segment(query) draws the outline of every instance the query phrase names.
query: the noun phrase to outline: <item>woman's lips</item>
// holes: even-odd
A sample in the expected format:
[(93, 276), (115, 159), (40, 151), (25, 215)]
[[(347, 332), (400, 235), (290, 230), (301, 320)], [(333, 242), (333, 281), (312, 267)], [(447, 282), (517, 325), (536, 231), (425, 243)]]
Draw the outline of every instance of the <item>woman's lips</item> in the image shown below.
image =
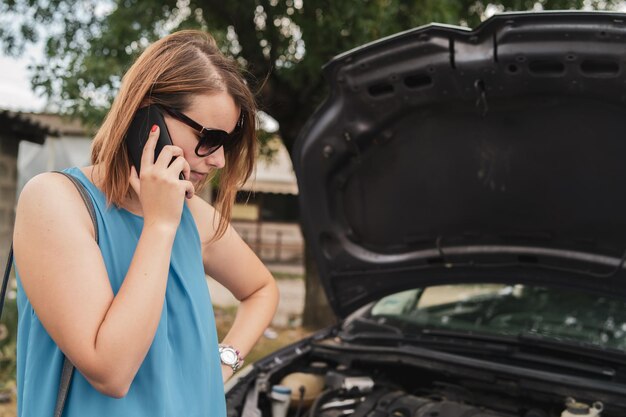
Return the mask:
[(202, 173), (194, 171), (191, 171), (190, 180), (193, 182), (199, 182), (205, 179), (207, 175), (207, 173)]

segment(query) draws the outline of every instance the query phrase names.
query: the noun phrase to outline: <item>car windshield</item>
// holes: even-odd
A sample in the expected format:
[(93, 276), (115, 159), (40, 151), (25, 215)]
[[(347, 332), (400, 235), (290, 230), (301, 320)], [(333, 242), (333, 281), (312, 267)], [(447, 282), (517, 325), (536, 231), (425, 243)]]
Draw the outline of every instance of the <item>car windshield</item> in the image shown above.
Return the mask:
[(599, 347), (626, 350), (626, 302), (620, 299), (569, 289), (519, 285), (484, 284), (480, 285), (456, 285), (434, 286), (405, 291), (385, 297), (375, 303), (370, 312), (371, 318), (399, 327), (406, 332), (416, 331), (423, 328), (514, 336), (532, 334), (558, 339), (592, 344)]

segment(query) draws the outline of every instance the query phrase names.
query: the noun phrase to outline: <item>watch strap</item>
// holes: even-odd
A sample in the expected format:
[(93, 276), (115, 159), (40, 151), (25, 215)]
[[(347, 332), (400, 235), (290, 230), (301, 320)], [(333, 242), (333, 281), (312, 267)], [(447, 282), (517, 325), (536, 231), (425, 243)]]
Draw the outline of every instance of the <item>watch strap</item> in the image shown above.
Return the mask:
[[(240, 351), (233, 346), (224, 344), (218, 344), (220, 360), (221, 363), (230, 367), (233, 369), (233, 372), (237, 371), (242, 365), (244, 361), (243, 357), (241, 356)], [(237, 360), (233, 363), (228, 363), (223, 360), (221, 354), (225, 350), (229, 350), (233, 352), (236, 356)]]

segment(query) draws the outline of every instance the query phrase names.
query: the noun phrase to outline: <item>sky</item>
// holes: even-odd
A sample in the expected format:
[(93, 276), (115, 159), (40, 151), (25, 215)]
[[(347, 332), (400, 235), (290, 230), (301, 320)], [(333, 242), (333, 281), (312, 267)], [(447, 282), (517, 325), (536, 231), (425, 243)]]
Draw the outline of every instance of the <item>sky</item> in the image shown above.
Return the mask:
[(0, 109), (4, 109), (28, 111), (41, 111), (45, 105), (45, 99), (37, 96), (32, 90), (30, 82), (30, 75), (27, 69), (29, 63), (36, 63), (37, 57), (44, 56), (40, 46), (29, 46), (20, 58), (12, 58), (0, 53)]

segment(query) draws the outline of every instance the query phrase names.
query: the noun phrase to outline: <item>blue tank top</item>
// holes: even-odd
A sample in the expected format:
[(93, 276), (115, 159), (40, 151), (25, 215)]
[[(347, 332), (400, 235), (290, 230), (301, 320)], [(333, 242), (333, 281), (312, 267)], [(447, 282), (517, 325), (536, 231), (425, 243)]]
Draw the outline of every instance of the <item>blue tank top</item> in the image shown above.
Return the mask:
[[(226, 415), (225, 401), (214, 316), (203, 267), (199, 234), (189, 208), (185, 204), (173, 246), (163, 310), (153, 342), (125, 397), (118, 399), (106, 396), (94, 389), (79, 371), (75, 369), (63, 416), (72, 417), (217, 417)], [(32, 417), (51, 416), (54, 410), (64, 356), (40, 322), (23, 290), (16, 264), (18, 315), (17, 369), (18, 401), (18, 417)], [(107, 207), (104, 194), (92, 184), (79, 168), (71, 168), (64, 171), (74, 176), (86, 187), (94, 203), (99, 230), (99, 244), (114, 294), (117, 294), (127, 272), (142, 230), (143, 218), (114, 206)]]

